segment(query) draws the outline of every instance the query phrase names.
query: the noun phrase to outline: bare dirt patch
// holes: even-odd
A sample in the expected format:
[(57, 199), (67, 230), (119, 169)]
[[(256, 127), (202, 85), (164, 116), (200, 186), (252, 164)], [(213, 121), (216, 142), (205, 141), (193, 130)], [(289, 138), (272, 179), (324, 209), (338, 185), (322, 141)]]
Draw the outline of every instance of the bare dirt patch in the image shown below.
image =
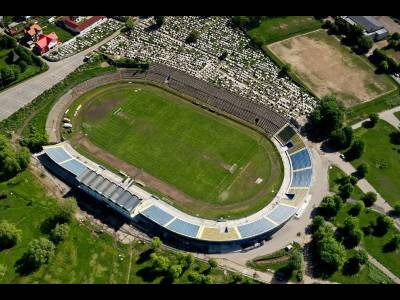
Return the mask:
[(304, 82), (311, 90), (314, 94), (320, 98), (333, 92), (342, 103), (348, 107), (367, 101), (371, 100), (388, 91), (395, 87), (387, 78), (374, 74), (373, 68), (364, 60), (351, 52), (332, 36), (328, 36), (324, 31), (320, 30), (309, 34), (294, 37), (284, 41), (275, 43), (269, 46), (272, 51), (285, 62), (290, 64), (293, 70)]
[(109, 113), (119, 105), (122, 101), (118, 99), (114, 99), (105, 101), (99, 105), (99, 103), (94, 102), (89, 105), (85, 112), (85, 117), (90, 121), (95, 122), (101, 120), (105, 115)]

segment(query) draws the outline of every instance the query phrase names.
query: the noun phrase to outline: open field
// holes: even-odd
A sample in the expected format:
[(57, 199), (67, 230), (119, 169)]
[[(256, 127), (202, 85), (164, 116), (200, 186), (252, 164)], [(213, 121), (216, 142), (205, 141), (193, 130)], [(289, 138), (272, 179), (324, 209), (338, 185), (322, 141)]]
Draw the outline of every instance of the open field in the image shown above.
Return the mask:
[[(394, 234), (399, 232), (396, 228), (392, 227), (385, 235), (381, 236), (377, 236), (373, 233), (369, 235), (364, 236), (361, 245), (365, 250), (377, 260), (394, 274), (397, 276), (400, 276), (400, 249), (393, 251), (389, 252), (385, 251), (385, 245), (390, 241)], [(365, 209), (358, 217), (361, 228), (369, 226), (371, 222), (375, 222), (380, 213), (378, 213), (369, 209)], [(342, 228), (345, 218), (349, 215), (349, 211), (353, 205), (346, 203), (339, 212), (335, 219), (335, 225)]]
[[(332, 168), (328, 170), (329, 182), (329, 188), (331, 192), (335, 193), (339, 193), (339, 185), (340, 185), (337, 181), (346, 176), (347, 176), (341, 169), (336, 166), (332, 166)], [(351, 198), (355, 200), (361, 200), (361, 199), (364, 195), (364, 194), (356, 184), (352, 193), (350, 197)]]
[[(82, 140), (75, 137), (87, 134), (85, 143), (80, 142), (88, 150), (95, 149), (97, 154), (102, 149), (115, 157), (115, 166), (123, 170), (124, 162), (134, 166), (137, 172), (149, 174), (142, 179), (146, 184), (146, 177), (151, 181), (149, 185), (168, 195), (168, 191), (171, 187), (184, 193), (187, 197), (173, 198), (179, 208), (202, 217), (217, 218), (221, 216), (233, 218), (246, 215), (262, 208), (273, 198), (279, 187), (283, 178), (283, 166), (279, 155), (273, 144), (266, 138), (253, 130), (225, 118), (219, 117), (195, 106), (179, 97), (155, 86), (140, 84), (120, 83), (97, 88), (81, 96), (71, 107), (69, 113), (73, 114), (78, 104), (83, 104), (76, 119), (72, 121), (81, 132), (76, 132), (70, 141), (73, 145)], [(264, 180), (258, 184), (254, 182), (259, 178)]]
[(291, 65), (292, 71), (311, 91), (315, 95), (320, 98), (328, 94), (334, 93), (339, 101), (341, 101), (347, 108), (376, 98), (395, 89), (396, 85), (388, 76), (383, 74), (379, 75), (374, 73), (374, 68), (365, 57), (357, 56), (344, 46), (333, 36), (328, 35), (324, 30), (318, 30), (305, 35), (297, 36), (291, 38), (280, 42), (274, 43), (268, 46), (269, 50), (281, 60)]
[[(55, 213), (58, 204), (56, 199), (49, 197), (46, 191), (29, 171), (25, 171), (9, 181), (0, 183), (0, 192), (7, 192), (7, 198), (0, 200), (0, 219), (13, 223), (22, 231), (21, 241), (12, 248), (0, 251), (0, 283), (142, 283), (162, 283), (171, 281), (164, 275), (153, 271), (149, 259), (149, 245), (136, 241), (129, 245), (122, 244), (106, 233), (102, 233), (99, 228), (88, 222), (81, 224), (74, 220), (70, 225), (70, 232), (68, 238), (57, 246), (55, 254), (48, 263), (32, 273), (22, 276), (16, 270), (16, 263), (27, 249), (28, 243), (33, 239), (46, 236), (40, 229), (41, 224), (49, 217)], [(216, 268), (210, 271), (207, 264), (201, 261), (195, 260), (195, 263), (174, 282), (179, 283), (189, 283), (188, 276), (189, 272), (198, 268), (198, 273), (209, 274), (214, 283), (228, 283), (233, 281), (232, 273)], [(168, 257), (172, 262), (176, 261), (176, 255), (172, 252), (160, 249), (160, 254)]]
[(43, 25), (43, 33), (48, 34), (52, 32), (55, 32), (59, 40), (63, 43), (74, 37), (74, 35), (70, 33), (70, 32), (63, 28), (54, 24), (49, 23), (45, 23), (47, 24)]
[(400, 154), (400, 146), (391, 143), (390, 133), (397, 131), (395, 127), (380, 119), (375, 127), (367, 129), (362, 127), (355, 131), (355, 135), (363, 140), (366, 146), (365, 151), (361, 158), (358, 159), (351, 162), (355, 168), (361, 163), (364, 162), (369, 165), (369, 171), (366, 178), (386, 201), (393, 207), (396, 202), (399, 201), (400, 187), (400, 166), (399, 162)]
[(249, 31), (248, 34), (254, 39), (259, 41), (263, 44), (268, 44), (277, 41), (281, 40), (286, 39), (292, 36), (308, 32), (320, 28), (321, 22), (317, 20), (311, 16), (282, 16), (277, 17), (263, 17), (260, 26)]

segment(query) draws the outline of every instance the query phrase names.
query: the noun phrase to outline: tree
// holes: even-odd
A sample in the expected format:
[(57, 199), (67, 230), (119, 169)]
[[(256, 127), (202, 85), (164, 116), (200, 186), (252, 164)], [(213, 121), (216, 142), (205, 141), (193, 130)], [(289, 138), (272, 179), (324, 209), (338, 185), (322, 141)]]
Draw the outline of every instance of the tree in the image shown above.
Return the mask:
[(343, 229), (347, 234), (353, 231), (359, 227), (359, 222), (358, 218), (350, 216), (349, 216), (345, 218), (344, 223)]
[(0, 249), (6, 249), (15, 246), (20, 239), (21, 237), (21, 230), (17, 229), (15, 225), (7, 222), (8, 221), (4, 220), (0, 223)]
[(56, 244), (60, 243), (60, 242), (65, 240), (68, 236), (70, 229), (68, 225), (69, 224), (63, 223), (65, 224), (57, 224), (54, 229), (50, 232), (50, 240)]
[(175, 279), (179, 278), (182, 273), (183, 269), (182, 271), (182, 266), (180, 265), (171, 265), (169, 268), (168, 272), (170, 277), (174, 279)]
[(291, 65), (289, 64), (284, 64), (284, 66), (283, 64), (279, 73), (280, 76), (289, 76), (289, 75), (291, 71)]
[(365, 150), (365, 144), (362, 140), (356, 139), (352, 144), (350, 148), (345, 154), (346, 157), (350, 160), (356, 159), (361, 157)]
[(313, 240), (315, 240), (317, 244), (322, 240), (327, 237), (333, 237), (334, 235), (334, 233), (332, 227), (328, 224), (324, 222), (313, 234)]
[(374, 192), (367, 192), (362, 198), (361, 200), (363, 201), (366, 207), (369, 207), (373, 205), (377, 199), (377, 194)]
[(315, 232), (319, 227), (325, 223), (325, 221), (323, 217), (318, 215), (314, 217), (312, 221), (312, 230)]
[(217, 261), (213, 258), (210, 258), (208, 261), (208, 262), (210, 269), (213, 269), (217, 267), (218, 265)]
[(134, 28), (135, 24), (135, 23), (132, 17), (128, 17), (127, 22), (126, 20), (125, 25), (126, 29), (131, 30)]
[(389, 243), (390, 243), (392, 249), (395, 250), (399, 248), (400, 248), (400, 234), (395, 234), (392, 238)]
[(343, 128), (339, 128), (333, 131), (332, 132), (330, 136), (330, 143), (335, 147), (338, 149), (342, 149), (346, 148), (347, 143), (347, 139), (344, 131)]
[(320, 260), (329, 268), (333, 270), (337, 270), (342, 266), (346, 258), (346, 252), (344, 246), (337, 241), (336, 241), (334, 237), (327, 237), (322, 239), (319, 243), (318, 251)]
[(188, 278), (192, 283), (197, 284), (211, 284), (213, 283), (210, 277), (203, 274), (199, 274), (198, 272), (193, 271), (188, 274)]
[(376, 230), (382, 235), (384, 235), (393, 225), (393, 219), (388, 216), (380, 215), (377, 217), (376, 224)]
[(0, 76), (2, 85), (6, 86), (8, 85), (17, 79), (16, 75), (11, 67), (6, 65), (7, 66), (3, 66), (0, 71)]
[(155, 236), (151, 241), (151, 249), (152, 247), (153, 251), (157, 251), (161, 246), (162, 243), (159, 237), (157, 236)]
[(379, 63), (378, 67), (378, 71), (382, 73), (388, 73), (389, 71), (389, 66), (387, 61), (385, 60), (383, 60)]
[(348, 199), (352, 193), (354, 189), (354, 186), (350, 183), (346, 183), (346, 184), (339, 186), (339, 189), (340, 197), (344, 200)]
[(359, 228), (353, 229), (355, 230), (350, 231), (347, 237), (347, 242), (350, 247), (354, 247), (358, 245), (361, 241), (364, 235), (363, 231)]
[(0, 134), (0, 180), (6, 180), (15, 176), (19, 172), (23, 171), (29, 163), (30, 159), (30, 154), (28, 149), (24, 147), (18, 149), (14, 149), (9, 140), (4, 136)]
[(150, 255), (151, 263), (151, 264), (153, 268), (163, 272), (168, 271), (168, 270), (170, 266), (170, 262), (168, 258), (169, 257), (161, 256), (154, 252)]
[(365, 206), (363, 201), (362, 201), (357, 201), (353, 206), (351, 210), (351, 212), (353, 216), (358, 216), (363, 210), (364, 212)]
[(363, 265), (367, 263), (368, 261), (368, 253), (363, 249), (361, 249), (357, 251), (354, 257), (355, 257), (355, 259), (359, 265)]
[(24, 259), (26, 263), (35, 268), (37, 268), (46, 263), (47, 263), (50, 258), (54, 253), (55, 249), (55, 247), (53, 243), (47, 239), (42, 237), (42, 238), (32, 240), (28, 245), (28, 249), (24, 256)]
[(400, 215), (400, 201), (398, 202), (394, 205), (394, 209), (397, 215)]
[(369, 116), (370, 122), (373, 128), (376, 125), (379, 119), (379, 115), (376, 113), (371, 113)]
[(341, 197), (337, 195), (332, 195), (334, 196), (328, 196), (324, 197), (320, 205), (320, 209), (322, 214), (325, 218), (330, 218), (336, 215), (337, 213), (340, 209), (343, 203), (343, 201)]
[(300, 251), (296, 249), (292, 251), (289, 256), (288, 266), (292, 271), (301, 269), (302, 261), (302, 255)]
[(343, 128), (343, 131), (346, 137), (346, 145), (345, 143), (344, 148), (348, 148), (351, 144), (353, 140), (354, 134), (353, 130), (351, 126), (347, 126)]
[(364, 178), (368, 172), (369, 169), (367, 164), (365, 163), (361, 163), (357, 168), (357, 174), (360, 178)]
[(336, 99), (335, 95), (330, 95), (322, 98), (318, 105), (315, 109), (310, 115), (309, 119), (310, 125), (324, 137), (330, 137), (331, 132), (342, 127), (343, 120), (344, 116), (344, 108)]
[(30, 151), (34, 153), (39, 152), (42, 150), (42, 146), (48, 143), (47, 142), (48, 137), (46, 132), (43, 132), (39, 130), (34, 126), (30, 126), (29, 131), (29, 136), (23, 139), (22, 138), (21, 145), (27, 147), (28, 147)]
[(68, 197), (70, 198), (66, 198), (63, 202), (62, 201), (55, 216), (57, 220), (57, 222), (61, 224), (66, 223), (70, 223), (72, 220), (78, 208), (78, 206), (75, 198), (73, 197)]
[(186, 39), (186, 43), (190, 44), (195, 43), (196, 43), (200, 36), (200, 33), (196, 30), (192, 30), (189, 34), (187, 38)]
[(163, 16), (154, 16), (154, 19), (158, 27), (161, 27), (165, 22), (165, 17)]
[(392, 34), (391, 37), (392, 40), (400, 40), (400, 33), (398, 32), (396, 32)]
[(368, 36), (363, 35), (357, 39), (357, 46), (356, 48), (358, 53), (360, 54), (364, 54), (368, 52), (372, 47), (374, 43), (373, 39), (372, 38)]

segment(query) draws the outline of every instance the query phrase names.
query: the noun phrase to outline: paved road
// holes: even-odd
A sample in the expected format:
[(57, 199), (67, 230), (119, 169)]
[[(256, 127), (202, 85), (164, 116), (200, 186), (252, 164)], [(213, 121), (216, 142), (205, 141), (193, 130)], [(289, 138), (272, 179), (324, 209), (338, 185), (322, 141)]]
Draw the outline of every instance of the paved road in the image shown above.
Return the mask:
[[(381, 112), (378, 114), (380, 118), (384, 120), (396, 128), (399, 128), (400, 124), (400, 120), (394, 115), (394, 113), (400, 111), (400, 106), (397, 106), (397, 107)], [(352, 126), (353, 129), (356, 129), (361, 127), (363, 122), (367, 121), (368, 119), (361, 121), (353, 125)]]
[(46, 90), (49, 89), (62, 80), (69, 74), (75, 70), (78, 67), (84, 63), (83, 60), (85, 55), (96, 49), (116, 36), (120, 34), (119, 30), (99, 43), (73, 56), (57, 62), (47, 62), (50, 68), (45, 72), (40, 74), (28, 80), (9, 88), (0, 93), (0, 120), (3, 120), (15, 112), (20, 108), (31, 102), (35, 98)]

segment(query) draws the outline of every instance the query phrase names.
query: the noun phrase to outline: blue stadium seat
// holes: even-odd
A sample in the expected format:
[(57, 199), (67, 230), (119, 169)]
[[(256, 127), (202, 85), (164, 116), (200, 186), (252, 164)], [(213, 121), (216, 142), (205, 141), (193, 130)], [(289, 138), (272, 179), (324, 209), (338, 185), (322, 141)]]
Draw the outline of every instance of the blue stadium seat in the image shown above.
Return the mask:
[(152, 220), (160, 225), (164, 225), (173, 219), (173, 216), (166, 212), (160, 208), (156, 206), (153, 205), (148, 208), (142, 211), (141, 214)]
[(67, 161), (66, 162), (61, 164), (62, 167), (76, 176), (78, 176), (80, 175), (87, 170), (87, 167), (85, 165), (74, 159)]
[(312, 173), (312, 169), (311, 168), (303, 170), (294, 172), (293, 173), (291, 187), (309, 187), (311, 184)]
[(72, 158), (62, 147), (52, 147), (54, 148), (49, 148), (45, 149), (45, 153), (54, 161), (57, 163), (59, 163)]
[(194, 224), (189, 223), (179, 219), (176, 219), (168, 225), (167, 228), (177, 233), (185, 235), (191, 237), (195, 238), (198, 232), (199, 228), (199, 226)]
[(266, 216), (270, 219), (279, 224), (283, 223), (284, 222), (294, 215), (297, 209), (298, 208), (282, 205), (278, 205)]
[(300, 151), (295, 153), (295, 154), (290, 155), (290, 157), (292, 164), (293, 170), (295, 170), (310, 167), (311, 165), (311, 161), (308, 150), (306, 149), (304, 149)]
[(255, 236), (259, 234), (261, 234), (270, 230), (276, 226), (271, 222), (263, 218), (262, 219), (246, 224), (238, 226), (237, 228), (240, 233), (242, 238), (245, 238)]

